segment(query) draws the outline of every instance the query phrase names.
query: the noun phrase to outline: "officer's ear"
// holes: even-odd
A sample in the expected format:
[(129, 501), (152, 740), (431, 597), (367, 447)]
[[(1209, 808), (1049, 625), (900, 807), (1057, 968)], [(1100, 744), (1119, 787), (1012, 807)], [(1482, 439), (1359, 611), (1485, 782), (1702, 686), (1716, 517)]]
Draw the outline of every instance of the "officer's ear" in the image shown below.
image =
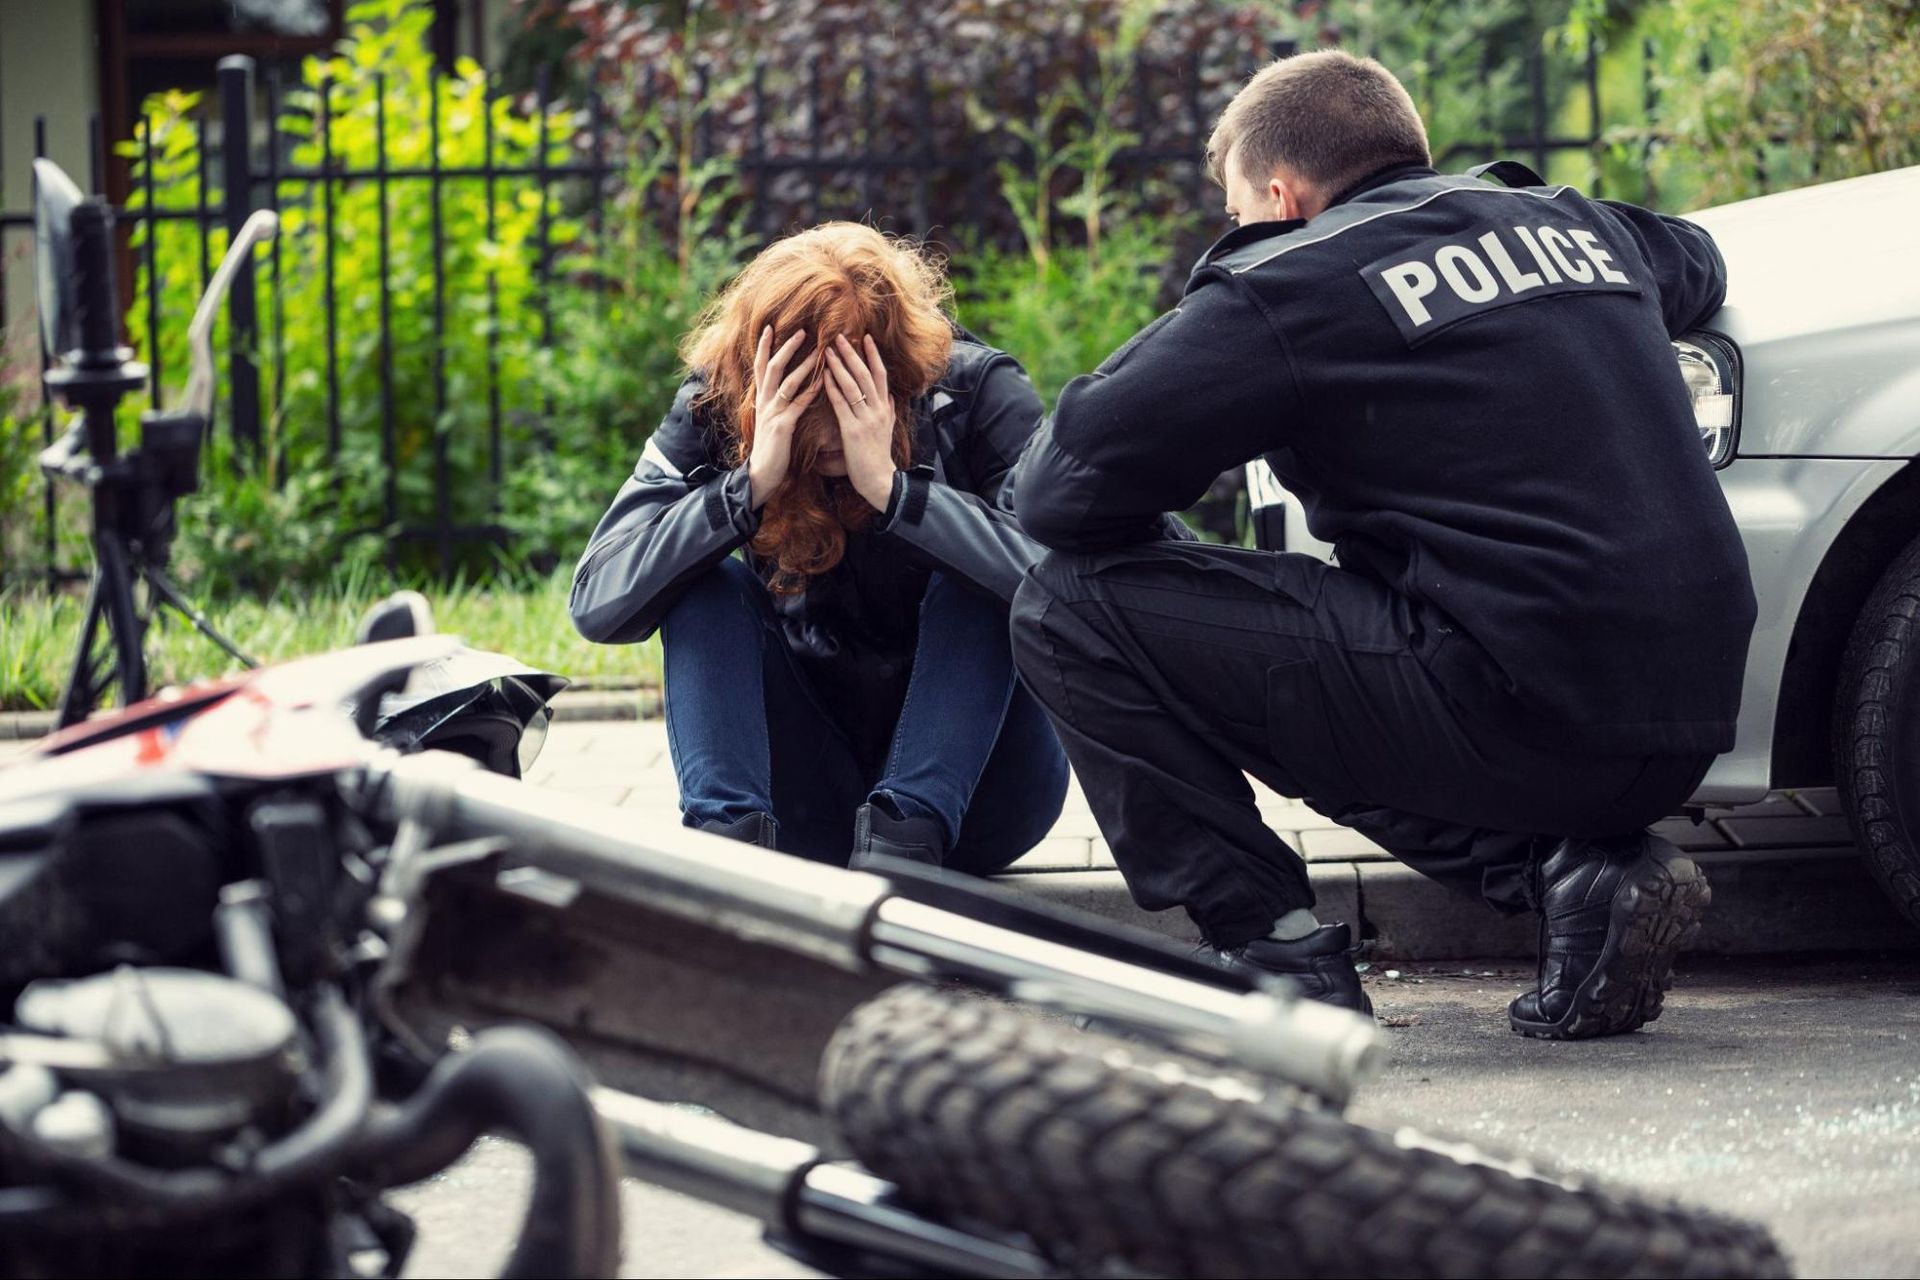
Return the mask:
[(1312, 185), (1284, 169), (1278, 169), (1269, 177), (1265, 192), (1280, 220), (1302, 220), (1310, 218), (1320, 211), (1323, 203)]

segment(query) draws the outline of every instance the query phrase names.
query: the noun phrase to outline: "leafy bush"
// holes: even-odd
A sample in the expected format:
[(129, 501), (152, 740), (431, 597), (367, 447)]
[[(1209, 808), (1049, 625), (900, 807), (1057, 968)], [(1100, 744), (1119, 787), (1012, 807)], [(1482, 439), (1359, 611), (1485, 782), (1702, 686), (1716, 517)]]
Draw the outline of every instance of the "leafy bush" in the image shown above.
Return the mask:
[[(1109, 157), (1111, 171), (1137, 184), (1178, 175), (1149, 193), (1147, 212), (1184, 215), (1199, 188), (1197, 132), (1202, 134), (1241, 80), (1266, 59), (1282, 6), (1250, 0), (943, 0), (907, 7), (888, 0), (706, 0), (698, 6), (634, 4), (626, 0), (522, 0), (546, 48), (560, 27), (575, 31), (574, 62), (622, 85), (650, 85), (671, 120), (684, 102), (702, 101), (702, 154), (717, 155), (941, 157), (950, 162), (936, 171), (903, 167), (748, 174), (744, 189), (762, 220), (751, 229), (766, 234), (829, 218), (870, 216), (891, 229), (947, 235), (960, 224), (977, 234), (965, 239), (1011, 248), (1022, 240), (1013, 207), (996, 200), (993, 160), (1004, 154), (1022, 168), (1092, 114), (1136, 134), (1136, 153)], [(1097, 88), (1104, 55), (1118, 43), (1129, 47), (1111, 98)], [(1150, 151), (1183, 157), (1171, 166)], [(765, 109), (756, 110), (756, 79)], [(685, 90), (703, 85), (704, 100)]]
[(1651, 55), (1646, 115), (1611, 131), (1615, 154), (1629, 160), (1647, 156), (1655, 189), (1665, 207), (1687, 208), (1920, 163), (1920, 5), (1910, 0), (1672, 0), (1634, 6), (1607, 0), (1581, 0), (1573, 9), (1569, 27), (1630, 54), (1644, 47)]
[[(684, 374), (678, 345), (709, 297), (743, 264), (753, 247), (735, 212), (735, 167), (725, 158), (696, 159), (690, 129), (700, 117), (700, 104), (689, 104), (674, 123), (652, 102), (616, 118), (623, 167), (609, 193), (598, 230), (584, 234), (564, 262), (565, 283), (552, 294), (556, 329), (566, 340), (538, 353), (533, 370), (545, 401), (545, 430), (567, 446), (506, 476), (502, 516), (538, 568), (575, 555), (666, 409)], [(619, 101), (638, 104), (638, 94), (622, 94)]]
[(0, 580), (24, 579), (44, 565), (44, 524), (41, 512), (39, 473), (34, 462), (42, 443), (39, 422), (22, 411), (24, 398), (16, 381), (0, 379), (0, 570)]
[[(474, 177), (443, 177), (438, 198), (441, 235), (436, 243), (428, 178), (407, 177), (387, 183), (385, 261), (381, 252), (382, 191), (373, 180), (333, 180), (331, 213), (317, 184), (284, 184), (277, 278), (264, 251), (257, 255), (265, 448), (259, 458), (235, 458), (224, 445), (207, 460), (205, 490), (183, 507), (181, 559), (217, 584), (256, 588), (327, 573), (339, 559), (421, 561), (432, 543), (397, 544), (400, 527), (430, 527), (436, 516), (436, 475), (444, 464), (452, 525), (479, 526), (495, 520), (503, 496), (491, 482), (491, 389), (498, 388), (502, 427), (500, 473), (535, 469), (569, 442), (535, 438), (540, 403), (535, 372), (541, 329), (540, 253), (562, 250), (577, 237), (577, 225), (563, 210), (544, 216), (536, 178), (498, 178), (491, 203), (485, 183)], [(539, 163), (540, 123), (505, 98), (490, 96), (483, 69), (464, 60), (449, 75), (437, 76), (426, 36), (432, 9), (416, 0), (361, 0), (348, 10), (349, 32), (332, 54), (307, 59), (275, 125), (291, 168), (368, 170), (383, 161), (394, 169), (425, 170), (433, 163), (434, 111), (438, 108), (438, 164), (444, 169), (478, 169), (487, 157), (489, 127), (495, 164), (533, 167)], [(136, 228), (137, 296), (146, 297), (149, 234), (159, 271), (161, 362), (170, 379), (185, 374), (184, 327), (201, 288), (199, 227), (173, 220)], [(137, 206), (151, 164), (162, 207), (191, 207), (199, 201), (197, 96), (167, 93), (148, 103), (152, 148), (130, 145)], [(331, 241), (336, 312), (338, 450), (331, 442), (326, 258)], [(565, 161), (572, 121), (556, 113), (548, 129), (547, 164)], [(149, 342), (147, 308), (136, 306), (128, 321), (136, 345)], [(390, 362), (393, 466), (386, 461), (387, 400), (382, 377)], [(390, 341), (383, 344), (379, 318), (382, 287), (387, 291)], [(274, 401), (275, 367), (284, 366), (284, 393)], [(226, 238), (216, 231), (206, 252), (217, 259)], [(436, 279), (445, 330), (435, 328)]]
[(954, 260), (958, 318), (976, 335), (1021, 359), (1049, 407), (1067, 381), (1093, 369), (1156, 315), (1160, 308), (1162, 268), (1166, 258), (1168, 235), (1158, 221), (1143, 219), (1123, 223), (1107, 235), (1104, 252), (1096, 257), (1080, 246), (1058, 246), (1038, 273), (1030, 256), (986, 248)]

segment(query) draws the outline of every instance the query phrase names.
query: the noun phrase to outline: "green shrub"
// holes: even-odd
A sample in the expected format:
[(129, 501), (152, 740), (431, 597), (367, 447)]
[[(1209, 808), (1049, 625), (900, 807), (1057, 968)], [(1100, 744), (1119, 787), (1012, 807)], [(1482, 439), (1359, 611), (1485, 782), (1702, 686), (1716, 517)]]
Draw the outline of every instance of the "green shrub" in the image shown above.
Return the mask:
[[(677, 349), (709, 297), (743, 264), (753, 247), (737, 221), (733, 165), (724, 159), (695, 161), (689, 131), (669, 126), (666, 115), (653, 106), (618, 123), (626, 163), (607, 204), (598, 234), (583, 234), (563, 264), (566, 283), (552, 293), (556, 331), (566, 339), (536, 354), (532, 370), (545, 403), (546, 431), (563, 446), (506, 475), (501, 515), (535, 568), (575, 556), (670, 403), (685, 372)], [(691, 129), (699, 108), (677, 115)]]
[(1909, 0), (1673, 0), (1630, 6), (1618, 0), (1582, 0), (1572, 8), (1571, 27), (1629, 53), (1644, 48), (1650, 56), (1648, 109), (1640, 118), (1611, 130), (1612, 154), (1626, 164), (1646, 161), (1662, 207), (1683, 209), (1920, 163), (1920, 6)]
[[(264, 448), (258, 458), (234, 456), (223, 431), (206, 461), (204, 492), (183, 505), (180, 560), (214, 587), (265, 588), (327, 575), (338, 562), (388, 558), (402, 564), (431, 563), (432, 540), (396, 543), (399, 527), (427, 528), (435, 521), (437, 454), (443, 449), (453, 525), (480, 526), (495, 520), (503, 495), (493, 486), (489, 386), (498, 385), (502, 412), (501, 473), (538, 468), (570, 442), (535, 434), (541, 404), (535, 372), (540, 335), (542, 198), (535, 178), (499, 178), (490, 207), (484, 182), (465, 176), (441, 179), (437, 248), (427, 179), (410, 177), (388, 181), (385, 275), (380, 253), (381, 191), (373, 180), (334, 181), (330, 219), (318, 185), (285, 184), (277, 284), (264, 249), (257, 254)], [(540, 121), (491, 96), (483, 70), (468, 59), (437, 78), (427, 38), (431, 7), (414, 0), (361, 0), (348, 9), (349, 32), (332, 54), (307, 59), (276, 123), (296, 169), (373, 169), (381, 160), (378, 117), (385, 105), (384, 162), (395, 169), (424, 170), (432, 163), (433, 111), (439, 109), (439, 164), (444, 170), (481, 167), (490, 123), (494, 164), (532, 167), (538, 163)], [(147, 296), (147, 235), (156, 233), (162, 366), (170, 381), (185, 375), (184, 328), (201, 289), (199, 228), (176, 220), (136, 228), (137, 297)], [(199, 202), (197, 96), (165, 93), (148, 103), (152, 150), (130, 145), (139, 205), (149, 162), (163, 208)], [(337, 323), (338, 451), (330, 445), (325, 254), (332, 240)], [(556, 192), (545, 244), (562, 252), (578, 235)], [(565, 162), (572, 121), (556, 110), (549, 125), (547, 163)], [(393, 447), (391, 482), (385, 453), (383, 373), (390, 361)], [(128, 316), (135, 345), (148, 342), (146, 307)], [(392, 340), (383, 346), (378, 316), (384, 282)], [(468, 547), (462, 563), (484, 568), (486, 549)], [(444, 309), (444, 333), (435, 328), (435, 276)], [(284, 394), (274, 401), (275, 365), (284, 365)], [(226, 237), (216, 230), (209, 253), (217, 258)]]
[(958, 319), (982, 339), (1020, 358), (1049, 408), (1066, 382), (1092, 370), (1158, 313), (1161, 283), (1170, 237), (1160, 220), (1136, 219), (1110, 228), (1099, 256), (1077, 246), (1057, 246), (1040, 269), (1029, 255), (982, 250), (961, 256), (954, 263)]

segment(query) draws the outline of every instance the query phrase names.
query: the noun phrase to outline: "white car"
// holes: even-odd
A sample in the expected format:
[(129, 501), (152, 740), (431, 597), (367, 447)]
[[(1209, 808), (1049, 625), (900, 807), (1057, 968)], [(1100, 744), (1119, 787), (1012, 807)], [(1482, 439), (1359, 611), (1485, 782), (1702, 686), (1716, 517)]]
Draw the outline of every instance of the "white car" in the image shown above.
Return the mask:
[[(1687, 215), (1712, 233), (1728, 262), (1729, 288), (1726, 307), (1674, 345), (1682, 373), (1693, 390), (1704, 445), (1716, 468), (1747, 549), (1758, 603), (1735, 746), (1716, 762), (1694, 798), (1701, 805), (1734, 805), (1762, 799), (1772, 790), (1837, 786), (1861, 853), (1903, 914), (1920, 925), (1920, 524), (1920, 217), (1920, 166), (1736, 203)], [(1300, 508), (1261, 461), (1247, 468), (1257, 544), (1331, 558), (1332, 548), (1312, 536)]]

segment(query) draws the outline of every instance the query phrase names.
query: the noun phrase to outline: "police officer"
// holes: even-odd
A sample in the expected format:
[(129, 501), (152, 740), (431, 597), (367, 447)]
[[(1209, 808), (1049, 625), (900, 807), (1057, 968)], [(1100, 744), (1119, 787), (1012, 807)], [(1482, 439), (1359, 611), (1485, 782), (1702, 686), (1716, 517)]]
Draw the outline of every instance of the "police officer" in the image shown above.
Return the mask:
[[(1379, 63), (1328, 50), (1282, 59), (1256, 74), (1220, 117), (1207, 156), (1237, 226), (1195, 268), (1181, 302), (1066, 390), (1014, 474), (1016, 512), (1026, 533), (1054, 550), (1023, 582), (1014, 604), (1015, 661), (1052, 718), (1136, 901), (1150, 909), (1184, 906), (1211, 945), (1246, 965), (1295, 977), (1314, 997), (1366, 1011), (1345, 923), (1318, 921), (1303, 859), (1260, 821), (1245, 773), (1361, 831), (1425, 874), (1543, 920), (1538, 986), (1509, 1007), (1519, 1033), (1568, 1039), (1630, 1031), (1658, 1015), (1673, 961), (1710, 897), (1699, 868), (1643, 829), (1688, 799), (1715, 754), (1730, 747), (1755, 604), (1742, 545), (1704, 452), (1669, 340), (1710, 317), (1724, 299), (1725, 266), (1707, 234), (1689, 223), (1555, 186), (1507, 187), (1434, 173), (1423, 125), (1403, 86)], [(1219, 472), (1261, 456), (1274, 468), (1339, 562), (1166, 540), (1162, 513), (1187, 507)]]

